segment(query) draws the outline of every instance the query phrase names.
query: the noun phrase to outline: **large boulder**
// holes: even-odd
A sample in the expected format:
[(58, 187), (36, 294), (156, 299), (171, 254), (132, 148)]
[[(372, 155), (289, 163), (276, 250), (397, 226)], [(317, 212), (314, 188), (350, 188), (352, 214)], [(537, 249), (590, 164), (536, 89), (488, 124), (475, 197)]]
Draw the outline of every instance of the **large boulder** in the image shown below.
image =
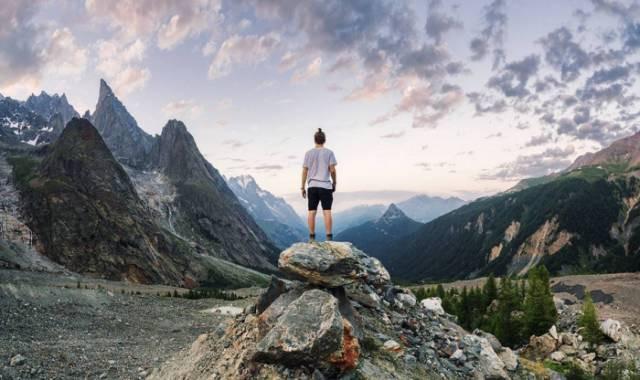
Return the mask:
[(600, 323), (600, 330), (608, 337), (616, 343), (622, 340), (623, 335), (623, 331), (621, 323), (618, 320), (608, 319)]
[(279, 296), (297, 287), (301, 287), (303, 285), (301, 284), (281, 279), (275, 276), (271, 276), (271, 281), (267, 290), (262, 293), (258, 298), (256, 305), (256, 310), (257, 314), (259, 314), (266, 310)]
[(420, 302), (422, 308), (431, 312), (438, 315), (442, 315), (446, 313), (445, 312), (442, 306), (442, 300), (438, 297), (432, 297), (430, 298), (426, 298), (421, 301)]
[(390, 282), (390, 277), (388, 272), (377, 259), (368, 256), (363, 252), (354, 247), (351, 243), (341, 242), (324, 242), (320, 243), (297, 243), (281, 253), (278, 264), (279, 268), (284, 272), (304, 280), (312, 284), (328, 287), (337, 287), (360, 281), (376, 286), (381, 286)]
[(332, 355), (343, 350), (343, 334), (345, 327), (338, 308), (338, 300), (327, 292), (316, 289), (305, 291), (299, 298), (289, 304), (270, 331), (257, 343), (254, 360), (261, 362), (282, 364), (288, 366), (298, 366), (302, 363), (314, 363), (329, 359)]
[(558, 348), (557, 344), (558, 344), (557, 340), (553, 338), (550, 334), (547, 333), (541, 336), (531, 336), (528, 344), (522, 352), (523, 356), (531, 360), (542, 360), (546, 358)]
[(462, 341), (464, 345), (464, 350), (467, 357), (475, 357), (477, 360), (474, 370), (476, 371), (477, 378), (490, 379), (508, 379), (510, 378), (505, 370), (506, 368), (505, 364), (496, 353), (487, 339), (474, 335), (470, 334), (463, 337)]

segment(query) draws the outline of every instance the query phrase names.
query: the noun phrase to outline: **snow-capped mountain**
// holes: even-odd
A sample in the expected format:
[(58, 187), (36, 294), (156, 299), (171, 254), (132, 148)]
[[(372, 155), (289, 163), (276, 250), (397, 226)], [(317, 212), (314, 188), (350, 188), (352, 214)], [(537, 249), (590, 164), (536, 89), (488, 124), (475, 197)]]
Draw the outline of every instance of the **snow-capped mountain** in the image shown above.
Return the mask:
[(252, 176), (248, 175), (233, 177), (227, 179), (227, 183), (236, 196), (256, 221), (276, 244), (282, 248), (287, 247), (294, 242), (303, 241), (306, 237), (306, 228), (303, 222), (293, 209), (283, 198), (277, 197), (260, 187)]
[(56, 94), (50, 95), (43, 90), (38, 96), (32, 94), (24, 103), (25, 107), (46, 119), (46, 120), (50, 120), (55, 114), (59, 114), (62, 118), (63, 123), (64, 125), (74, 117), (80, 117), (80, 115), (68, 101), (65, 94), (60, 95)]
[(8, 97), (0, 98), (0, 141), (9, 144), (25, 143), (34, 146), (52, 142), (61, 132), (64, 126), (59, 114), (54, 115), (48, 119), (26, 107), (23, 103)]

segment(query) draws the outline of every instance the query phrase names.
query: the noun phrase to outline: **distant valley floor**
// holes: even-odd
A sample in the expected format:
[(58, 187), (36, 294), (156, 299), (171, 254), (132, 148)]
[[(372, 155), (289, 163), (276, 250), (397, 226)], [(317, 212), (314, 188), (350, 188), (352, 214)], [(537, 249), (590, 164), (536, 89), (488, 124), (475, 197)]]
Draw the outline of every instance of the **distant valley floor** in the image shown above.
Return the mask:
[[(144, 378), (145, 373), (164, 362), (180, 350), (191, 345), (198, 335), (212, 331), (228, 316), (205, 311), (214, 307), (231, 305), (243, 308), (252, 302), (251, 298), (234, 301), (215, 299), (192, 300), (166, 297), (166, 292), (173, 292), (174, 288), (162, 286), (147, 286), (69, 276), (8, 270), (0, 270), (0, 379), (45, 378), (67, 379), (92, 378)], [(10, 358), (19, 354), (25, 357), (25, 363), (19, 366), (9, 366)], [(245, 289), (235, 293), (247, 296), (256, 293), (258, 289)]]

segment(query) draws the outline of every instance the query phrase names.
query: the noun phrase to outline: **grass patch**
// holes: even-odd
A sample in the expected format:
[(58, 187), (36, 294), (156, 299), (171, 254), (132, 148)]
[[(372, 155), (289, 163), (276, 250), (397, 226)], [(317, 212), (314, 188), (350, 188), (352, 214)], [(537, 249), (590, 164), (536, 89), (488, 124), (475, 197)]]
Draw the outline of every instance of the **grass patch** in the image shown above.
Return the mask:
[(543, 363), (545, 367), (561, 374), (564, 375), (567, 380), (591, 380), (595, 378), (576, 364), (569, 362), (565, 363), (561, 363), (549, 360), (547, 360)]

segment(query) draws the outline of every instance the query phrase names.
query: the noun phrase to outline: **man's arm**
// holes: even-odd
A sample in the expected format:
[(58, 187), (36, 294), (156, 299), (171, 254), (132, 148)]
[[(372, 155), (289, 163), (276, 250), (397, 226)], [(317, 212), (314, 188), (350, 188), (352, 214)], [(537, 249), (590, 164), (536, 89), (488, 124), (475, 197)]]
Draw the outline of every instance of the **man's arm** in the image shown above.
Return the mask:
[(306, 198), (306, 192), (305, 187), (308, 173), (308, 169), (307, 167), (303, 167), (302, 173), (301, 190), (303, 198)]
[(336, 165), (331, 165), (329, 166), (330, 174), (332, 179), (333, 187), (333, 191), (337, 190), (336, 189), (337, 183), (337, 174)]

